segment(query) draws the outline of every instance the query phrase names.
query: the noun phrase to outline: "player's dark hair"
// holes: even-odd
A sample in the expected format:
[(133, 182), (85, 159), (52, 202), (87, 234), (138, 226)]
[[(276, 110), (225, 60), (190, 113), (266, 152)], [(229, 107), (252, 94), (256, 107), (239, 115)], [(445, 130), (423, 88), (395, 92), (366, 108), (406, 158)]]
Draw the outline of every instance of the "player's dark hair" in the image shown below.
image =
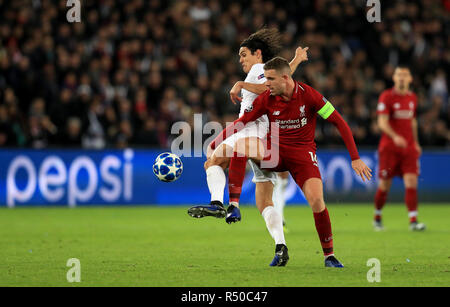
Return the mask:
[(290, 67), (289, 62), (285, 59), (281, 57), (275, 57), (267, 62), (264, 66), (264, 70), (275, 70), (279, 72), (290, 71)]
[(265, 27), (252, 34), (246, 39), (241, 43), (240, 47), (245, 47), (249, 49), (253, 55), (253, 53), (260, 49), (262, 54), (262, 59), (264, 63), (268, 61), (277, 55), (282, 49), (282, 42), (280, 34), (276, 28), (267, 28)]

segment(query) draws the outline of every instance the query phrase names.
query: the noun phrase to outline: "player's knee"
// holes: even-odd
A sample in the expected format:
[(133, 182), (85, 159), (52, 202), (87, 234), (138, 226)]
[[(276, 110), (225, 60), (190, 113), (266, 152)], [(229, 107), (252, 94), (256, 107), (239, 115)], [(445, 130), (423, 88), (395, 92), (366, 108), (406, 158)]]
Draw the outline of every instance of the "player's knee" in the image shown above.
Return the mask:
[(223, 169), (224, 169), (228, 168), (229, 164), (229, 158), (220, 158), (216, 160), (214, 164), (215, 165), (219, 166)]
[(409, 188), (416, 189), (418, 185), (416, 180), (415, 182), (411, 182), (406, 185), (406, 188)]
[(324, 197), (314, 196), (313, 196), (308, 199), (308, 202), (314, 213), (315, 212), (320, 212), (324, 210), (325, 208), (325, 204), (323, 198)]
[(239, 139), (235, 144), (233, 150), (235, 155), (242, 156), (240, 157), (248, 156), (247, 153), (248, 151), (246, 146), (245, 139)]
[(391, 181), (389, 180), (380, 180), (379, 185), (379, 189), (384, 192), (388, 191), (389, 190), (391, 185)]
[(417, 181), (417, 177), (413, 176), (409, 177), (405, 177), (404, 182), (405, 188), (417, 188), (418, 183)]
[(252, 138), (246, 138), (240, 139), (236, 142), (234, 147), (233, 149), (235, 154), (242, 157), (246, 156), (247, 157), (256, 161), (260, 161), (263, 160), (264, 156), (264, 148), (261, 142), (258, 138), (250, 137)]
[(229, 161), (229, 159), (225, 157), (219, 157), (213, 156), (207, 160), (204, 165), (205, 169), (207, 169), (212, 166), (219, 166), (223, 168), (223, 169), (227, 168)]

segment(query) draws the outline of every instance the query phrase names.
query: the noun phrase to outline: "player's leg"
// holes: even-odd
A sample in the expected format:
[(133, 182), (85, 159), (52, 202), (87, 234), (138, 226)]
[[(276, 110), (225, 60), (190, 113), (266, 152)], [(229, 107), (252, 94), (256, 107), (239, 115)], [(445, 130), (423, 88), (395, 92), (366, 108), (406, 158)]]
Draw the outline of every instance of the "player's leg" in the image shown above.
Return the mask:
[(278, 173), (277, 174), (277, 178), (276, 182), (274, 186), (273, 197), (274, 206), (277, 211), (281, 216), (283, 220), (283, 226), (285, 226), (284, 210), (285, 204), (285, 191), (288, 184), (289, 172), (280, 172)]
[(382, 220), (382, 210), (386, 202), (388, 193), (389, 193), (390, 187), (391, 187), (392, 179), (388, 178), (390, 179), (379, 179), (379, 184), (375, 195), (374, 202), (375, 208), (374, 219), (374, 223), (373, 223), (375, 230), (379, 231), (383, 229)]
[(313, 212), (316, 228), (322, 247), (325, 259), (325, 267), (344, 267), (334, 256), (332, 231), (330, 217), (323, 198), (323, 186), (321, 178), (309, 178), (303, 183), (302, 189), (307, 200)]
[(425, 224), (421, 223), (418, 223), (417, 218), (418, 199), (417, 194), (418, 180), (418, 176), (420, 172), (419, 155), (418, 151), (409, 150), (402, 155), (401, 164), (401, 175), (402, 173), (405, 189), (405, 201), (408, 211), (410, 222), (410, 229), (416, 231), (421, 231), (426, 229)]
[(274, 209), (272, 198), (274, 183), (268, 179), (263, 179), (255, 173), (256, 186), (255, 195), (256, 206), (264, 219), (268, 230), (275, 242), (275, 256), (269, 266), (285, 266), (289, 258), (283, 230), (282, 219), (278, 212)]
[(323, 186), (315, 152), (313, 148), (306, 148), (304, 149), (290, 150), (288, 155), (284, 156), (283, 163), (290, 172), (293, 178), (297, 184), (302, 190), (308, 203), (312, 209), (315, 222), (315, 225), (324, 254), (326, 267), (344, 267), (334, 256), (332, 231), (330, 217), (324, 201), (323, 192)]
[(223, 143), (217, 148), (209, 159), (205, 162), (204, 167), (206, 171), (208, 187), (211, 194), (211, 201), (219, 201), (223, 204), (223, 199), (226, 182), (226, 178), (224, 170), (228, 168), (233, 151), (232, 147), (228, 145)]
[(378, 150), (379, 160), (378, 169), (379, 183), (378, 188), (375, 195), (374, 202), (374, 206), (375, 208), (373, 225), (375, 230), (379, 231), (383, 229), (382, 218), (382, 210), (387, 200), (387, 198), (391, 185), (393, 177), (399, 174), (400, 170), (401, 157), (400, 157), (398, 152), (389, 148), (382, 148)]
[[(233, 211), (239, 211), (239, 203), (242, 186), (245, 174), (245, 169), (246, 163), (249, 158), (255, 161), (259, 161), (263, 160), (265, 151), (262, 139), (266, 137), (268, 130), (268, 123), (264, 122), (254, 122), (236, 134), (236, 141), (234, 145), (234, 153), (229, 166), (229, 175), (228, 179), (229, 195), (230, 204), (229, 209)], [(227, 221), (233, 222), (233, 214), (231, 214), (229, 219)]]
[(416, 230), (420, 231), (425, 230), (425, 224), (421, 223), (418, 223), (417, 219), (418, 211), (418, 199), (417, 195), (418, 177), (416, 173), (404, 173), (403, 178), (405, 189), (405, 203), (407, 207), (410, 224), (410, 229), (416, 231)]
[(226, 183), (226, 177), (224, 171), (228, 166), (230, 162), (230, 158), (233, 153), (233, 147), (224, 142), (215, 150), (209, 159), (205, 162), (204, 166), (206, 173), (207, 183), (211, 196), (211, 200), (209, 205), (194, 206), (188, 209), (188, 214), (193, 217), (198, 218), (209, 216), (213, 216), (219, 218), (225, 217), (226, 213), (223, 204), (224, 191)]
[(249, 158), (253, 160), (260, 161), (264, 158), (264, 147), (262, 141), (257, 137), (245, 137), (237, 140), (234, 147), (234, 153), (231, 159), (229, 167), (229, 195), (231, 210), (235, 208), (239, 208), (239, 203), (242, 186), (245, 175), (245, 169), (247, 161)]

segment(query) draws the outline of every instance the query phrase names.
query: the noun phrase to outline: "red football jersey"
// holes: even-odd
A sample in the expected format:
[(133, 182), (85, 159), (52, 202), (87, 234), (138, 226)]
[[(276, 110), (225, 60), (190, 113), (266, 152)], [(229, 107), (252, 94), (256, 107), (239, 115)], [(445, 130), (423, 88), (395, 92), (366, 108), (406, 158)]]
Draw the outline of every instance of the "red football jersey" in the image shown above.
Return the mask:
[(311, 87), (302, 83), (296, 82), (295, 89), (290, 101), (285, 101), (279, 96), (271, 96), (269, 90), (256, 98), (253, 104), (253, 108), (246, 110), (241, 120), (245, 123), (250, 122), (266, 113), (270, 122), (276, 123), (279, 130), (279, 141), (273, 140), (281, 145), (287, 145), (295, 147), (304, 146), (311, 147), (315, 149), (316, 145), (314, 141), (317, 115), (318, 111), (324, 107), (327, 101), (321, 94)]
[(252, 105), (245, 110), (243, 115), (232, 124), (222, 131), (210, 145), (213, 150), (223, 140), (230, 136), (238, 130), (243, 129), (235, 126), (238, 123), (246, 124), (255, 120), (265, 114), (267, 115), (271, 123), (276, 123), (279, 133), (279, 139), (276, 139), (276, 134), (271, 130), (272, 142), (280, 144), (280, 148), (283, 147), (289, 152), (289, 148), (304, 148), (306, 147), (315, 151), (316, 147), (314, 140), (317, 115), (319, 115), (337, 127), (351, 156), (352, 160), (359, 159), (358, 152), (350, 129), (346, 123), (328, 100), (324, 98), (321, 94), (311, 87), (303, 83), (295, 82), (295, 86), (293, 94), (289, 101), (285, 101), (279, 96), (271, 96), (269, 91), (264, 92), (256, 98)]
[[(377, 109), (377, 114), (385, 114), (389, 115), (389, 124), (395, 132), (405, 138), (408, 144), (408, 147), (413, 147), (415, 142), (412, 127), (412, 120), (416, 117), (417, 103), (417, 96), (412, 92), (402, 95), (397, 92), (393, 88), (383, 91), (379, 98)], [(383, 148), (387, 146), (396, 146), (390, 137), (383, 133), (381, 138), (379, 147)]]

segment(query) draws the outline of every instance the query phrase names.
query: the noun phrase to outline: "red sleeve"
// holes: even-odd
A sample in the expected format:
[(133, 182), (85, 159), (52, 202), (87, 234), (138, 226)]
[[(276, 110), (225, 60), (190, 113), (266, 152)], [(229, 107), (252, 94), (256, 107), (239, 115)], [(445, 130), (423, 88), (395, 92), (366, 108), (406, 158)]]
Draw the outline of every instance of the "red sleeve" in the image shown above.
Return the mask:
[(414, 94), (414, 118), (417, 118), (417, 114), (418, 102), (417, 96)]
[(389, 96), (387, 91), (383, 91), (379, 98), (377, 108), (377, 114), (383, 114), (390, 115), (391, 111), (391, 107), (389, 101)]
[(360, 158), (358, 152), (351, 130), (348, 125), (338, 112), (335, 110), (327, 117), (320, 114), (320, 110), (328, 103), (327, 99), (315, 89), (305, 84), (299, 84), (303, 87), (308, 90), (310, 96), (309, 100), (316, 112), (319, 112), (319, 115), (326, 119), (326, 120), (334, 125), (338, 129), (343, 140), (349, 152), (352, 161)]
[(250, 107), (246, 109), (243, 115), (225, 128), (211, 143), (210, 145), (213, 150), (219, 145), (227, 138), (243, 129), (247, 123), (254, 121), (266, 113), (265, 105), (264, 104), (264, 100), (265, 94), (263, 93), (255, 99), (253, 103)]
[(327, 121), (332, 123), (339, 131), (342, 138), (349, 152), (352, 161), (360, 158), (358, 152), (352, 133), (350, 128), (346, 122), (338, 112), (335, 109), (332, 114), (327, 118)]

